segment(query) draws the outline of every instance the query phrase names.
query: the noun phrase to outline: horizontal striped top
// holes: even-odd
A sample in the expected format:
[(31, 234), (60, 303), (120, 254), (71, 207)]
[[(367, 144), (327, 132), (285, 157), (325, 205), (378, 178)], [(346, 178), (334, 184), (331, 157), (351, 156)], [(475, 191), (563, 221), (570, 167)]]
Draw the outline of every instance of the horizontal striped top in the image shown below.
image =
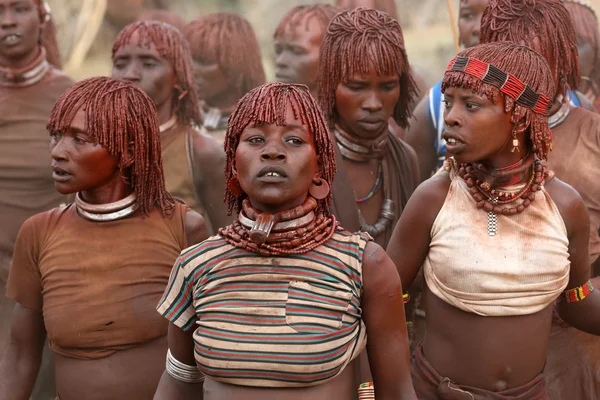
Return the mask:
[(246, 386), (269, 387), (300, 387), (318, 385), (335, 377), (364, 349), (366, 342), (366, 330), (361, 318), (362, 260), (365, 246), (371, 238), (366, 234), (353, 234), (339, 229), (328, 242), (305, 254), (265, 257), (230, 245), (221, 236), (215, 236), (182, 252), (171, 273), (170, 282), (156, 310), (177, 326), (187, 330), (194, 328), (195, 358), (199, 369), (207, 376), (217, 381)]

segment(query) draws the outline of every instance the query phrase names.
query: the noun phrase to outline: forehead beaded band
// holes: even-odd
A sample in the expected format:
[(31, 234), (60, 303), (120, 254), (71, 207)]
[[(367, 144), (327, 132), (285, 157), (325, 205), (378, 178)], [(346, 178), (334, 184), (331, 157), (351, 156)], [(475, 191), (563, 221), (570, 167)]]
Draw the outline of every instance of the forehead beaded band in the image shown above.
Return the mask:
[(543, 94), (539, 94), (512, 74), (507, 73), (492, 65), (472, 57), (464, 57), (458, 56), (451, 60), (447, 68), (446, 72), (461, 72), (475, 77), (481, 80), (482, 82), (499, 88), (502, 93), (514, 99), (517, 104), (533, 110), (537, 114), (547, 116), (551, 107), (551, 100)]

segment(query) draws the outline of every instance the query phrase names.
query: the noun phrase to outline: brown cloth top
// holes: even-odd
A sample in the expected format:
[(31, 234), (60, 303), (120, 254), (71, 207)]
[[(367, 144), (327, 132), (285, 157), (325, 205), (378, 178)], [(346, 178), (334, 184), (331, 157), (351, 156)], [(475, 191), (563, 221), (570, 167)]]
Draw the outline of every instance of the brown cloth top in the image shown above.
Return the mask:
[(600, 227), (600, 115), (578, 107), (572, 107), (568, 118), (563, 124), (573, 121), (568, 130), (560, 131), (561, 126), (554, 128), (553, 143), (553, 149), (548, 156), (548, 163), (549, 169), (554, 171), (557, 177), (570, 185), (579, 192), (590, 214), (590, 239), (589, 243), (590, 263), (594, 262), (600, 254), (600, 239), (598, 231)]
[(98, 359), (166, 335), (168, 322), (154, 311), (167, 284), (173, 264), (182, 250), (186, 248), (185, 217), (188, 207), (178, 202), (172, 218), (164, 218), (156, 208), (145, 218), (138, 212), (122, 220), (103, 222), (88, 221), (79, 215), (74, 204), (35, 215), (24, 222), (17, 239), (7, 289), (7, 296), (31, 309), (43, 311), (45, 325), (52, 350), (64, 356), (81, 359)]
[(441, 376), (433, 367), (425, 357), (421, 343), (412, 355), (411, 362), (411, 375), (416, 394), (419, 400), (548, 400), (548, 396), (546, 392), (543, 375), (541, 373), (530, 382), (522, 386), (502, 391), (496, 392), (481, 389), (458, 384), (446, 377)]
[(195, 129), (191, 126), (187, 126), (178, 124), (161, 134), (161, 144), (165, 185), (167, 190), (175, 197), (183, 201), (193, 210), (201, 214), (206, 218), (204, 208), (198, 199), (194, 189), (193, 179), (191, 169), (191, 159), (190, 136)]
[[(389, 229), (379, 236), (374, 238), (377, 243), (385, 249), (390, 239), (394, 229), (409, 198), (418, 185), (418, 173), (416, 169), (414, 150), (407, 144), (392, 133), (388, 133), (389, 138), (386, 158), (389, 174), (389, 192), (395, 207), (395, 218)], [(333, 193), (332, 212), (341, 223), (344, 228), (351, 232), (359, 232), (360, 226), (358, 212), (358, 206), (355, 200), (356, 196), (352, 187), (348, 174), (343, 165), (343, 158), (335, 145), (337, 172), (332, 187)]]
[(52, 178), (51, 163), (49, 148), (49, 136), (46, 126), (52, 107), (60, 95), (73, 84), (72, 80), (59, 70), (51, 68), (43, 79), (31, 86), (10, 88), (0, 86), (0, 220), (2, 226), (0, 230), (0, 285), (5, 285), (11, 256), (18, 231), (24, 221), (31, 216), (57, 206), (66, 199), (56, 191)]

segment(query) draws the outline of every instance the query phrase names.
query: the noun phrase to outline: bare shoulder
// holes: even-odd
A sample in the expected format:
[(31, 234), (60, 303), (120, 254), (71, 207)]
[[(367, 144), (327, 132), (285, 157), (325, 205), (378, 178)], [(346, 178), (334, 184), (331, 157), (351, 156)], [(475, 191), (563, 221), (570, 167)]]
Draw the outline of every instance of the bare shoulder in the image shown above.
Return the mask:
[(225, 159), (225, 155), (223, 147), (216, 139), (194, 128), (190, 128), (189, 133), (190, 135), (194, 153), (197, 157), (198, 162), (204, 164), (208, 164), (220, 161)]
[(205, 240), (209, 237), (209, 230), (205, 221), (203, 217), (198, 213), (188, 208), (185, 217), (185, 228), (187, 243), (188, 247), (201, 242)]
[(409, 202), (415, 198), (414, 202), (422, 203), (422, 207), (432, 207), (438, 211), (441, 207), (446, 199), (451, 182), (451, 181), (448, 171), (440, 171), (430, 178), (421, 183), (414, 192)]
[(572, 232), (574, 228), (583, 223), (587, 224), (589, 221), (589, 216), (585, 205), (580, 195), (573, 187), (557, 178), (553, 178), (551, 181), (545, 184), (545, 188), (548, 193), (556, 205), (565, 223), (568, 233)]
[(588, 110), (580, 107), (573, 107), (571, 110), (573, 120), (577, 121), (577, 128), (585, 138), (595, 143), (597, 149), (600, 148), (600, 114)]

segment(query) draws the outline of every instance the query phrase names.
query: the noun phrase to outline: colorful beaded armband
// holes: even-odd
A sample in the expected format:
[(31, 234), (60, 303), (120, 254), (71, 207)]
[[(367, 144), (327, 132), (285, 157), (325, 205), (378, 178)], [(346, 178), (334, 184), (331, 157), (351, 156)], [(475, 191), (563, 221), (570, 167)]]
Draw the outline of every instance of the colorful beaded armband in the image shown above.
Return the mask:
[(410, 300), (410, 295), (408, 293), (404, 293), (406, 294), (403, 294), (403, 298), (404, 304), (407, 304)]
[(568, 303), (572, 303), (581, 301), (585, 299), (591, 293), (595, 290), (594, 286), (592, 284), (590, 280), (583, 285), (563, 292), (564, 299)]

